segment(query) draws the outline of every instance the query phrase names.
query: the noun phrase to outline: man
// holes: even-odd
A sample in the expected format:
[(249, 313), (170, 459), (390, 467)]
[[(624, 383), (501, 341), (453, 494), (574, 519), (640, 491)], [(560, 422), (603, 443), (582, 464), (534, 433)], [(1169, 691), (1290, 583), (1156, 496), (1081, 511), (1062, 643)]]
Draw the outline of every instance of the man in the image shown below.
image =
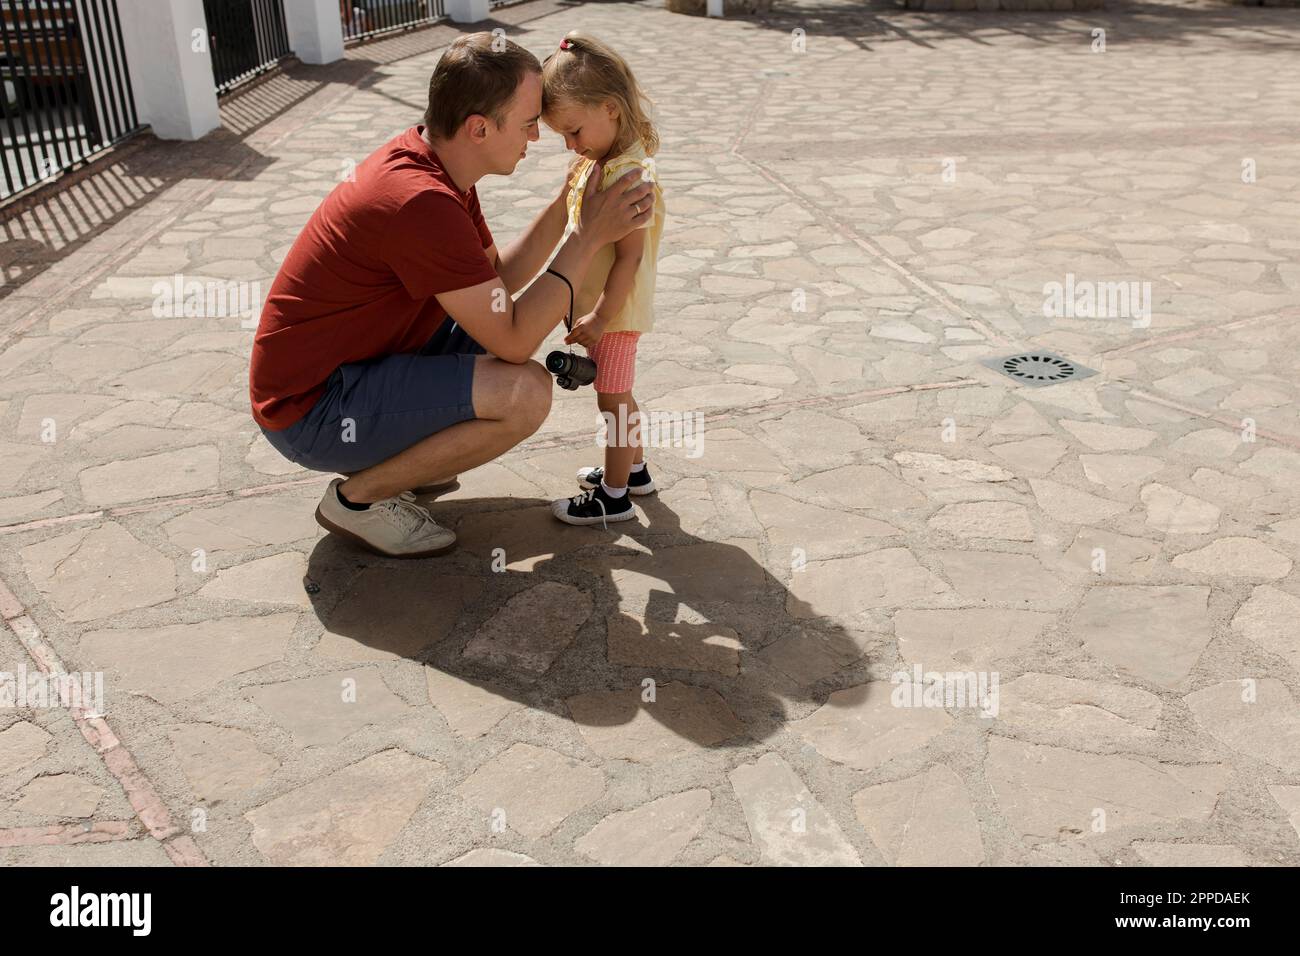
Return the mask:
[(640, 227), (653, 214), (652, 187), (632, 172), (607, 192), (584, 194), (582, 219), (543, 274), (515, 301), (510, 297), (536, 277), (565, 231), (567, 185), (509, 247), (499, 253), (481, 213), (475, 183), (486, 174), (510, 175), (537, 138), (541, 103), (540, 63), (529, 52), (502, 37), (480, 32), (454, 41), (433, 72), (425, 120), (374, 151), (316, 210), (290, 250), (270, 290), (253, 345), (249, 382), (253, 414), (270, 443), (288, 459), (309, 469), (337, 472), (315, 513), (320, 525), (381, 555), (415, 559), (451, 549), (456, 538), (416, 503), (414, 493), (494, 459), (535, 432), (549, 413), (553, 383), (545, 368), (530, 357), (570, 309), (571, 286), (580, 287), (595, 251)]

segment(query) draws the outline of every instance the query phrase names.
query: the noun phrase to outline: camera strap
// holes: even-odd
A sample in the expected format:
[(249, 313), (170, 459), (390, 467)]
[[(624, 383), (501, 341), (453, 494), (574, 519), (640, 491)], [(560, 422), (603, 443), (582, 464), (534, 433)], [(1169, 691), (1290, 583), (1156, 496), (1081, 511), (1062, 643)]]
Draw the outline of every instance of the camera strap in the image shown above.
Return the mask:
[(554, 275), (562, 280), (568, 288), (569, 292), (570, 300), (569, 308), (564, 317), (566, 331), (572, 332), (572, 315), (574, 307), (574, 291), (571, 283), (567, 278), (557, 271), (547, 268), (545, 272)]

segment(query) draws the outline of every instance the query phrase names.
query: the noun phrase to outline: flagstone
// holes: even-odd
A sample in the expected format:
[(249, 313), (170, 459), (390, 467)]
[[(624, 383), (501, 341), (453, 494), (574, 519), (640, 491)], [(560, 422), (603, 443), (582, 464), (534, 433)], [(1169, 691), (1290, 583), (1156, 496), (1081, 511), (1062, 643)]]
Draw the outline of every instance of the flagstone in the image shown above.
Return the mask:
[(1066, 598), (1065, 584), (1033, 555), (985, 551), (939, 551), (934, 554), (959, 597), (983, 603), (1013, 603), (1019, 606), (1026, 605), (1057, 607), (1064, 603)]
[(569, 585), (548, 581), (515, 595), (490, 619), (481, 626), (463, 652), (465, 659), (488, 663), (501, 668), (539, 676), (547, 671), (574, 638), (591, 613), (593, 605), (592, 594)]
[(763, 662), (785, 675), (799, 687), (809, 686), (862, 659), (873, 643), (884, 640), (885, 636), (860, 629), (833, 625), (827, 629), (814, 626), (794, 628), (791, 633), (764, 647), (757, 655)]
[(192, 447), (86, 468), (78, 476), (83, 496), (92, 505), (104, 505), (181, 495), (215, 488), (219, 480), (219, 452), (214, 445), (197, 445)]
[(428, 697), (455, 734), (463, 738), (470, 739), (482, 737), (488, 733), (503, 719), (524, 706), (522, 702), (512, 698), (504, 691), (486, 682), (464, 678), (443, 672), (435, 667), (425, 667)]
[(313, 517), (311, 503), (304, 497), (276, 495), (261, 495), (237, 499), (224, 504), (190, 510), (164, 523), (163, 530), (175, 546), (187, 551), (200, 548), (210, 555), (221, 552), (247, 549), (270, 545), (283, 545), (318, 536), (319, 528)]
[(244, 730), (207, 723), (178, 724), (167, 729), (173, 753), (195, 796), (202, 801), (213, 804), (239, 799), (268, 782), (280, 765), (279, 761), (259, 748), (253, 735)]
[(424, 649), (441, 641), (456, 630), (462, 613), (478, 599), (484, 585), (480, 579), (453, 574), (432, 576), (424, 567), (368, 567), (356, 576), (340, 601), (327, 610), (317, 609), (324, 632), (313, 650), (316, 657), (353, 662), (381, 661), (417, 658)]
[(1239, 434), (1235, 431), (1220, 427), (1200, 429), (1187, 433), (1171, 443), (1170, 450), (1180, 455), (1187, 455), (1222, 460), (1230, 458), (1242, 445)]
[(1090, 448), (1097, 451), (1128, 451), (1146, 448), (1157, 436), (1156, 432), (1145, 429), (1074, 420), (1061, 420), (1059, 424)]
[[(787, 596), (786, 609), (795, 618), (825, 617), (837, 621), (858, 618), (872, 608), (897, 608), (932, 601), (938, 596), (951, 592), (946, 584), (918, 562), (910, 550), (903, 547), (881, 549), (861, 555), (808, 563), (804, 571), (793, 575)], [(845, 580), (854, 582), (853, 587), (844, 587)]]
[(1277, 485), (1286, 488), (1294, 488), (1296, 476), (1300, 474), (1300, 453), (1286, 449), (1270, 446), (1260, 448), (1247, 460), (1238, 466), (1239, 470), (1265, 478)]
[(989, 450), (1004, 460), (1015, 473), (1026, 475), (1042, 475), (1051, 471), (1070, 447), (1065, 442), (1053, 436), (1041, 436), (1014, 442), (1008, 442), (991, 446)]
[(1153, 866), (1172, 867), (1243, 867), (1252, 865), (1250, 858), (1235, 846), (1227, 845), (1145, 842), (1132, 843), (1132, 848), (1143, 861)]
[(71, 819), (92, 817), (104, 794), (102, 788), (73, 773), (62, 773), (37, 777), (20, 790), (12, 809), (21, 813), (34, 815), (42, 818)]
[(47, 731), (28, 721), (19, 721), (0, 731), (0, 777), (22, 769), (39, 760), (45, 755), (53, 738)]
[(1159, 483), (1153, 483), (1141, 488), (1140, 497), (1147, 510), (1146, 524), (1170, 534), (1199, 534), (1212, 532), (1217, 529), (1221, 512), (1218, 506)]
[(1040, 412), (1027, 402), (1021, 402), (991, 424), (988, 430), (990, 434), (998, 436), (1026, 436), (1051, 435), (1053, 431), (1051, 424)]
[(1163, 763), (1117, 755), (1099, 755), (996, 737), (990, 737), (984, 772), (1001, 812), (1015, 832), (1028, 841), (1052, 842), (1093, 836), (1097, 824), (1107, 833), (1133, 827), (1206, 823), (1228, 781), (1229, 769), (1221, 765)]
[(890, 866), (978, 866), (986, 859), (979, 826), (970, 798), (960, 777), (947, 767), (936, 764), (923, 773), (903, 780), (865, 788), (854, 795), (853, 804), (857, 818)]
[(1238, 609), (1231, 622), (1232, 628), (1271, 653), (1287, 659), (1293, 668), (1300, 672), (1300, 608), (1300, 598), (1270, 584), (1262, 584), (1255, 587), (1249, 599)]
[(1170, 562), (1173, 567), (1201, 574), (1225, 576), (1276, 579), (1286, 577), (1291, 571), (1293, 564), (1290, 558), (1252, 538), (1237, 536), (1230, 536), (1217, 539), (1206, 547), (1176, 555)]
[(1270, 794), (1287, 815), (1292, 826), (1300, 838), (1300, 786), (1292, 786), (1270, 785), (1268, 789)]
[(45, 540), (22, 549), (22, 560), (27, 576), (64, 620), (72, 622), (91, 621), (170, 600), (176, 595), (177, 580), (172, 560), (139, 540), (114, 521), (90, 528), (84, 528)]
[(729, 775), (733, 789), (742, 807), (751, 838), (758, 847), (762, 863), (769, 865), (804, 866), (861, 866), (861, 859), (833, 817), (816, 798), (785, 760), (775, 753), (766, 753), (753, 762), (739, 765)]
[(1085, 476), (1088, 480), (1114, 491), (1124, 490), (1135, 484), (1143, 482), (1159, 473), (1165, 464), (1162, 459), (1150, 456), (1113, 454), (1103, 455), (1082, 454), (1078, 456)]
[(1160, 586), (1134, 585), (1095, 586), (1088, 591), (1068, 626), (1071, 634), (1081, 642), (1086, 651), (1125, 673), (1174, 690), (1184, 684), (1213, 635), (1207, 604), (1210, 588), (1205, 586), (1174, 585)]
[(437, 763), (394, 749), (380, 752), (288, 792), (244, 815), (253, 827), (252, 842), (267, 861), (278, 866), (367, 866), (375, 864), (400, 834), (442, 767)]
[(496, 867), (541, 866), (536, 861), (526, 855), (496, 848), (477, 848), (453, 860), (440, 865), (447, 867)]
[(1046, 478), (1030, 477), (1028, 481), (1040, 508), (1055, 520), (1071, 524), (1093, 524), (1107, 520), (1128, 510), (1129, 505), (1112, 501)]
[(254, 617), (228, 617), (194, 623), (156, 627), (95, 630), (82, 635), (79, 647), (80, 661), (84, 668), (114, 673), (114, 686), (124, 692), (145, 695), (167, 705), (211, 690), (225, 680), (281, 659), (286, 651), (298, 616), (290, 612)]
[(613, 664), (654, 669), (664, 668), (714, 672), (734, 677), (739, 671), (741, 643), (738, 633), (731, 628), (709, 622), (699, 624), (684, 622), (643, 621), (621, 614), (607, 617), (608, 660)]
[(829, 501), (849, 508), (866, 509), (881, 513), (904, 511), (922, 506), (926, 500), (924, 495), (883, 468), (876, 465), (848, 465), (812, 475), (795, 483), (794, 487), (800, 494), (818, 501)]
[(252, 689), (249, 697), (275, 721), (291, 733), (298, 747), (321, 746), (336, 743), (366, 726), (399, 721), (411, 712), (411, 708), (389, 689), (377, 671), (372, 669), (355, 669), (259, 686)]
[(1233, 756), (1240, 754), (1268, 763), (1291, 775), (1300, 772), (1300, 707), (1286, 686), (1276, 678), (1261, 678), (1253, 682), (1253, 694), (1247, 693), (1242, 680), (1224, 681), (1185, 696), (1184, 700), (1200, 728), (1225, 746)]
[(743, 733), (744, 727), (721, 696), (712, 689), (675, 682), (666, 682), (655, 685), (653, 700), (646, 700), (641, 686), (622, 691), (590, 692), (568, 698), (566, 702), (571, 715), (588, 746), (602, 757), (651, 764), (667, 763), (716, 746)]
[(997, 719), (999, 724), (1014, 728), (1018, 735), (1046, 737), (1053, 742), (1073, 738), (1089, 746), (1135, 746), (1157, 739), (1156, 726), (1162, 707), (1160, 698), (1139, 688), (1094, 680), (1070, 678), (1052, 674), (1030, 672), (999, 686)]
[(788, 723), (788, 727), (826, 758), (859, 770), (872, 770), (897, 757), (922, 748), (932, 739), (947, 730), (954, 720), (942, 707), (918, 706), (900, 706), (895, 700), (920, 701), (923, 688), (909, 680), (899, 684), (889, 681), (875, 681), (833, 692), (825, 704), (808, 717)]
[(984, 667), (994, 661), (1014, 654), (1035, 641), (1057, 619), (1055, 614), (1035, 611), (986, 608), (970, 608), (954, 610), (924, 610), (902, 609), (894, 615), (894, 628), (900, 656), (910, 664), (918, 664), (927, 670), (954, 667)]
[(74, 425), (87, 416), (98, 416), (117, 405), (114, 399), (98, 395), (67, 393), (49, 393), (30, 396), (24, 400), (21, 414), (13, 432), (14, 437), (24, 441), (41, 442), (48, 425), (53, 424), (53, 440), (75, 434)]
[(64, 499), (63, 492), (55, 489), (28, 495), (23, 495), (0, 499), (0, 524), (38, 515), (52, 505)]
[(860, 550), (866, 539), (891, 536), (902, 533), (895, 526), (875, 519), (816, 506), (763, 490), (754, 490), (748, 495), (755, 514), (766, 531), (771, 553), (784, 555), (791, 554), (794, 548), (801, 548), (806, 560), (817, 560)]
[(1032, 541), (1035, 537), (1035, 530), (1026, 507), (1016, 503), (995, 501), (991, 502), (971, 502), (946, 505), (933, 515), (927, 523), (931, 528), (966, 538), (994, 538), (1008, 540)]
[(605, 791), (605, 779), (600, 770), (554, 750), (520, 742), (483, 764), (454, 790), (468, 804), (481, 812), (485, 823), (499, 821), (511, 830), (534, 839), (546, 836), (573, 814), (598, 800)]
[(708, 789), (696, 789), (666, 796), (634, 809), (611, 814), (575, 842), (574, 847), (579, 853), (605, 865), (630, 866), (664, 866), (670, 864), (674, 858), (701, 830), (712, 800)]
[(1145, 577), (1151, 574), (1157, 565), (1156, 557), (1161, 549), (1156, 543), (1146, 539), (1090, 528), (1084, 528), (1079, 531), (1070, 547), (1063, 556), (1066, 565), (1096, 576), (1100, 579), (1110, 575)]

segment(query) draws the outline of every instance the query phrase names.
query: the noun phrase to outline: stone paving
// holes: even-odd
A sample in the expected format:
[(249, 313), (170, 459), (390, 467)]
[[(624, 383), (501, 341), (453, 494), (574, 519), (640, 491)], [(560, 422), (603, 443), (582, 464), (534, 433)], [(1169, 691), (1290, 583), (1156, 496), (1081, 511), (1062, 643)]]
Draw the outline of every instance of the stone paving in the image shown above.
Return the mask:
[[(668, 218), (659, 270), (658, 329), (644, 341), (637, 393), (647, 408), (705, 415), (703, 450), (650, 448), (661, 492), (618, 530), (558, 526), (543, 506), (598, 456), (592, 395), (560, 392), (540, 433), (429, 505), (461, 538), (454, 554), (425, 562), (380, 561), (322, 534), (311, 513), (327, 477), (301, 472), (267, 447), (247, 412), (248, 328), (238, 315), (154, 315), (156, 281), (269, 282), (300, 225), (351, 164), (421, 115), (428, 76), (451, 26), (351, 50), (344, 64), (290, 70), (225, 105), (228, 128), (195, 145), (144, 144), (6, 226), (0, 361), (0, 668), (104, 673), (105, 713), (52, 707), (0, 708), (0, 863), (532, 865), (1300, 864), (1300, 353), (1293, 338), (1300, 307), (1299, 23), (1285, 12), (1150, 2), (1083, 14), (939, 15), (824, 0), (741, 20), (687, 19), (648, 4), (527, 4), (499, 12), (496, 24), (541, 56), (577, 25), (617, 43), (659, 105)], [(487, 218), (502, 245), (552, 192), (565, 162), (560, 141), (546, 132), (515, 176), (479, 184)], [(1149, 282), (1146, 315), (1044, 316), (1045, 285)], [(980, 361), (1045, 348), (1098, 374), (1031, 388)], [(969, 674), (994, 696), (945, 700), (933, 674)]]

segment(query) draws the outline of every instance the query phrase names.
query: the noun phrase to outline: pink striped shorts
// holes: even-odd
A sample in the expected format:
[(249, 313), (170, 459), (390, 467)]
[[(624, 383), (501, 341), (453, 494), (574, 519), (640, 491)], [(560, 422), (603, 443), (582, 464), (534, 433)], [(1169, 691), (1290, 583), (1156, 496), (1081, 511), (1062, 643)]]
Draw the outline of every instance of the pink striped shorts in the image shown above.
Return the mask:
[(633, 386), (637, 345), (641, 333), (632, 331), (604, 332), (596, 346), (588, 349), (588, 355), (597, 363), (597, 375), (594, 382), (595, 392), (605, 394), (629, 392)]

